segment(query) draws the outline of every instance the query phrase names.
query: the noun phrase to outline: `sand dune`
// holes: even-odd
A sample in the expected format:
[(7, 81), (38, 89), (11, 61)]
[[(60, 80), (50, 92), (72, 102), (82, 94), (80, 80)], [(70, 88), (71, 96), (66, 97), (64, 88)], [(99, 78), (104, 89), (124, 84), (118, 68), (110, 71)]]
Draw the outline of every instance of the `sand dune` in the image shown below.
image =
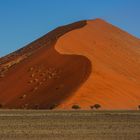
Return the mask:
[(83, 21), (60, 27), (56, 29), (21, 49), (0, 59), (0, 104), (2, 108), (24, 108), (28, 109), (33, 108), (38, 108), (42, 109), (55, 107), (59, 109), (71, 109), (71, 105), (77, 104), (84, 109), (90, 109), (90, 106), (97, 103), (101, 105), (101, 109), (137, 109), (137, 107), (140, 103), (140, 66), (139, 68), (140, 60), (140, 40), (124, 31), (100, 19)]

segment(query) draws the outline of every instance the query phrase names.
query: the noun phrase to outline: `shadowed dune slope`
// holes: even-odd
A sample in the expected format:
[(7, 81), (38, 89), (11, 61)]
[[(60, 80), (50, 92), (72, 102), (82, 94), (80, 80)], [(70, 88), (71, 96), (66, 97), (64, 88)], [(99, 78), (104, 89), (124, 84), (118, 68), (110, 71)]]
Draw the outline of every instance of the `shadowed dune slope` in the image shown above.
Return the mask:
[(78, 22), (58, 28), (49, 33), (44, 36), (21, 49), (0, 59), (0, 106), (3, 108), (41, 108), (39, 109), (47, 108), (51, 108), (55, 106), (59, 109), (70, 109), (72, 105), (77, 104), (84, 109), (89, 109), (91, 105), (100, 104), (102, 109), (136, 109), (140, 103), (140, 85), (139, 87), (140, 79), (140, 40), (120, 29), (100, 19), (84, 21)]
[(91, 64), (89, 60), (85, 56), (79, 55), (73, 55), (75, 54), (69, 55), (59, 54), (54, 48), (55, 43), (56, 43), (58, 38), (65, 33), (75, 29), (80, 28), (86, 25), (86, 21), (83, 21), (72, 24), (58, 28), (36, 41), (30, 44), (26, 47), (15, 52), (7, 57), (1, 58), (0, 81), (0, 106), (3, 108), (21, 108), (32, 109), (38, 108), (42, 109), (51, 108), (60, 104), (67, 98), (71, 96), (76, 90), (88, 77), (90, 73), (91, 69)]

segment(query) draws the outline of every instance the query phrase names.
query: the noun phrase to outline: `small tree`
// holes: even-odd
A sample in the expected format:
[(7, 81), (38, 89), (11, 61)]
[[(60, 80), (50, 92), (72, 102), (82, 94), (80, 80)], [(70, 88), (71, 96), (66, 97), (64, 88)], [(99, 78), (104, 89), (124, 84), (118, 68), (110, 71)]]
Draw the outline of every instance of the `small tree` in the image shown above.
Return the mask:
[(138, 109), (140, 110), (140, 105), (138, 105)]
[(97, 104), (94, 105), (89, 107), (92, 109), (95, 109), (93, 108), (97, 109), (101, 108), (101, 105)]
[(80, 109), (80, 106), (78, 105), (74, 105), (73, 104), (72, 109)]

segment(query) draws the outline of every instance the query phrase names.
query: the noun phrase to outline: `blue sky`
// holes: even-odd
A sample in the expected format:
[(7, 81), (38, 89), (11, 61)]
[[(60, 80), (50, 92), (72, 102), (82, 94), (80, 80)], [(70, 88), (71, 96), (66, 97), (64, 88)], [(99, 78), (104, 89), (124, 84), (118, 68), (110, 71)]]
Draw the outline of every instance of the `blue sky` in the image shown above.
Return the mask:
[(119, 27), (140, 38), (140, 0), (0, 0), (0, 56), (3, 56), (19, 48), (20, 48), (34, 40), (50, 31), (58, 26), (80, 20), (87, 19), (101, 18), (106, 20), (111, 23)]

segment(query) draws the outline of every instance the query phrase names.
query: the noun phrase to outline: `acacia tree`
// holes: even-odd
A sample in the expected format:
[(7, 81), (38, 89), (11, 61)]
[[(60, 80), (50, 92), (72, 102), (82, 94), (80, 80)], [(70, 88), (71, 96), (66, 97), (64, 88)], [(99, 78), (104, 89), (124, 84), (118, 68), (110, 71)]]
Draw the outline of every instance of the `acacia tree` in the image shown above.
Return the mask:
[(101, 108), (101, 105), (97, 104), (94, 105), (89, 107), (92, 109), (95, 109), (93, 108), (97, 109)]
[(74, 105), (73, 104), (72, 109), (79, 109), (82, 108), (78, 105)]

